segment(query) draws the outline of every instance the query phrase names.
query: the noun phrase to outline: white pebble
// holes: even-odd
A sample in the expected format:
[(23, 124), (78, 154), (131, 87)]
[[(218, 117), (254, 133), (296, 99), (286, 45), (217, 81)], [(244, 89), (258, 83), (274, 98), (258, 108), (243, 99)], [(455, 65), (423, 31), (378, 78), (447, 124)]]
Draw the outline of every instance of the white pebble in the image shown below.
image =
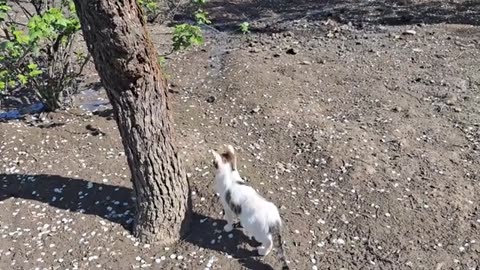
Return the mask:
[(90, 256), (88, 259), (88, 261), (90, 261), (98, 259), (98, 256), (94, 255), (95, 256)]

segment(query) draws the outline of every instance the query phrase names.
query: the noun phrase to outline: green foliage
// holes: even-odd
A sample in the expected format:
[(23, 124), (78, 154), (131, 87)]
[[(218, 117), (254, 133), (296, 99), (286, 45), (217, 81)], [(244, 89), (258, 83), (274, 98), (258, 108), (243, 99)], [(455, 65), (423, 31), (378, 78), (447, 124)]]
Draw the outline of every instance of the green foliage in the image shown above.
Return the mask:
[(250, 26), (249, 22), (243, 22), (239, 24), (239, 28), (242, 33), (245, 34), (249, 33), (250, 31)]
[(176, 51), (190, 47), (194, 45), (202, 45), (204, 40), (200, 27), (193, 25), (187, 24), (183, 23), (185, 24), (180, 24), (175, 26), (173, 34), (173, 50)]
[(208, 17), (208, 12), (206, 12), (200, 9), (199, 8), (195, 14), (195, 17), (197, 24), (211, 24), (211, 22)]
[(0, 22), (4, 21), (7, 18), (8, 12), (12, 9), (7, 5), (7, 1), (5, 0), (0, 0)]
[(145, 13), (146, 20), (149, 22), (153, 21), (157, 16), (159, 14), (160, 10), (159, 6), (157, 2), (158, 0), (137, 0), (137, 3), (141, 6)]
[(197, 25), (193, 25), (184, 23), (175, 26), (172, 39), (173, 43), (173, 51), (177, 51), (189, 48), (189, 47), (203, 44), (204, 38), (201, 30), (198, 25), (207, 24), (212, 24), (208, 17), (208, 13), (202, 10), (200, 6), (205, 4), (207, 0), (193, 0), (191, 1), (198, 6), (197, 10), (194, 14)]
[(165, 56), (158, 56), (157, 60), (160, 66), (163, 67), (164, 67), (166, 63), (166, 59)]
[(193, 3), (199, 6), (206, 4), (206, 0), (192, 0)]
[(0, 43), (0, 92), (25, 87), (32, 89), (51, 111), (61, 107), (63, 99), (71, 88), (75, 88), (76, 81), (88, 59), (82, 58), (74, 54), (72, 46), (74, 42), (75, 35), (80, 29), (80, 23), (74, 12), (74, 6), (72, 2), (68, 1), (57, 7), (53, 7), (43, 11), (38, 10), (37, 14), (31, 16), (26, 26), (18, 28), (23, 25), (10, 19), (7, 12), (5, 16), (1, 15), (3, 11), (8, 12), (11, 8), (5, 2), (0, 2), (0, 17), (4, 18), (0, 25), (7, 38)]

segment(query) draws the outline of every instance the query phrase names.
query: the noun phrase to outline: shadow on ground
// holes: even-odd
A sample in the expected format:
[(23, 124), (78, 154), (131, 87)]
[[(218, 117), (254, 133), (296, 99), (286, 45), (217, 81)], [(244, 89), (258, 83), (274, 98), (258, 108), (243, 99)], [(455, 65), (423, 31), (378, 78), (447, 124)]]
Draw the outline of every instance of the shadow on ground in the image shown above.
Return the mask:
[[(302, 0), (294, 1), (290, 0), (238, 1), (224, 1), (217, 0), (208, 2), (206, 7), (216, 28), (222, 30), (231, 30), (238, 29), (240, 23), (245, 21), (254, 22), (263, 20), (278, 23), (303, 19), (310, 21), (319, 21), (331, 18), (343, 23), (351, 23), (355, 25), (371, 24), (388, 25), (431, 24), (447, 23), (454, 24), (480, 25), (480, 1), (474, 0), (445, 1), (439, 0), (382, 0), (362, 1), (346, 0), (342, 1), (336, 0)], [(193, 14), (193, 10), (186, 9), (183, 14), (179, 14), (177, 18), (186, 18), (189, 14)]]
[(11, 197), (39, 201), (60, 209), (83, 213), (89, 215), (96, 215), (112, 222), (118, 223), (130, 231), (133, 218), (134, 207), (132, 197), (132, 190), (128, 188), (96, 183), (79, 179), (68, 178), (56, 175), (34, 175), (12, 174), (0, 174), (0, 202)]
[[(118, 223), (128, 230), (132, 230), (134, 205), (132, 189), (118, 186), (96, 183), (80, 179), (68, 178), (56, 175), (46, 175), (0, 174), (0, 202), (12, 198), (18, 198), (46, 203), (52, 207), (90, 215), (95, 215), (112, 222)], [(193, 213), (191, 230), (183, 240), (200, 247), (230, 254), (241, 262), (247, 269), (274, 269), (259, 258), (255, 249), (249, 250), (240, 247), (239, 243), (247, 243), (252, 246), (258, 246), (257, 242), (247, 239), (240, 230), (236, 229), (232, 232), (233, 237), (229, 240), (226, 233), (222, 233), (223, 241), (216, 241), (212, 244), (212, 239), (218, 239), (219, 233), (213, 229), (216, 222), (216, 228), (223, 228), (225, 221), (208, 217), (198, 213)]]

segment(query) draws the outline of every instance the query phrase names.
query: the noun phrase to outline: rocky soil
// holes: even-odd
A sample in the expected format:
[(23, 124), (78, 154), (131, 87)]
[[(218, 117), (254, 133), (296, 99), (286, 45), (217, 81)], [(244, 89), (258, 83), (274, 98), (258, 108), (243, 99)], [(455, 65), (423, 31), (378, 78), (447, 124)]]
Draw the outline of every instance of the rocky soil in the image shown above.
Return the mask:
[[(213, 171), (209, 149), (232, 143), (238, 150), (241, 173), (259, 192), (279, 206), (285, 225), (286, 252), (292, 269), (476, 269), (480, 266), (480, 94), (480, 5), (472, 1), (452, 1), (446, 4), (425, 0), (406, 1), (369, 1), (362, 4), (348, 2), (301, 1), (289, 2), (212, 1), (208, 7), (216, 29), (205, 28), (206, 45), (169, 57), (164, 70), (170, 82), (169, 89), (179, 148), (185, 162), (191, 183), (195, 214), (191, 233), (176, 246), (164, 247), (140, 243), (130, 235), (133, 207), (130, 175), (116, 125), (103, 90), (100, 86), (88, 84), (71, 110), (0, 122), (0, 269), (277, 269), (280, 265), (275, 252), (265, 258), (256, 256), (255, 242), (248, 241), (239, 228), (231, 234), (224, 233), (220, 206), (213, 190)], [(153, 25), (149, 28), (160, 53), (168, 50), (171, 27)], [(241, 21), (251, 21), (251, 33), (242, 36), (236, 29)], [(91, 66), (85, 77), (86, 82), (99, 82)]]

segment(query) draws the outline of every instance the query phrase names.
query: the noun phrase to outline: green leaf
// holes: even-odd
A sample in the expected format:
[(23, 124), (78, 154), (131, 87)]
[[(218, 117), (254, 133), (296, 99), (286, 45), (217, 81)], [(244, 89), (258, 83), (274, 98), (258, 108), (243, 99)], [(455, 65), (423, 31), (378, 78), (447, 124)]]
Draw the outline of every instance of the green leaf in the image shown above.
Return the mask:
[(18, 74), (17, 77), (21, 84), (24, 85), (28, 82), (28, 77), (22, 74)]
[(150, 2), (145, 5), (147, 9), (151, 11), (155, 11), (158, 7), (157, 3), (155, 2)]
[(0, 22), (5, 20), (5, 18), (7, 18), (8, 11), (12, 10), (11, 9), (6, 3), (6, 2), (7, 1), (3, 2), (4, 1), (0, 2)]
[(241, 22), (243, 23), (239, 24), (240, 30), (243, 34), (246, 34), (250, 32), (250, 24), (247, 22)]
[(13, 34), (15, 41), (19, 43), (20, 44), (28, 44), (30, 40), (30, 37), (23, 32), (24, 31), (18, 30), (14, 30), (12, 34)]
[(175, 51), (187, 48), (193, 45), (199, 45), (203, 43), (203, 36), (201, 30), (198, 26), (194, 26), (189, 24), (180, 24), (175, 26), (172, 39), (173, 43), (173, 50)]
[(208, 18), (208, 13), (203, 11), (199, 9), (195, 14), (195, 18), (197, 23), (200, 24), (211, 24), (211, 22)]
[(204, 5), (206, 2), (206, 0), (192, 0), (192, 2), (198, 5)]
[(34, 63), (29, 63), (27, 67), (30, 69), (28, 70), (34, 70), (38, 69), (38, 65)]
[(29, 77), (33, 78), (38, 76), (39, 75), (40, 75), (44, 72), (41, 70), (37, 70), (39, 69), (30, 71), (28, 75), (29, 75)]

